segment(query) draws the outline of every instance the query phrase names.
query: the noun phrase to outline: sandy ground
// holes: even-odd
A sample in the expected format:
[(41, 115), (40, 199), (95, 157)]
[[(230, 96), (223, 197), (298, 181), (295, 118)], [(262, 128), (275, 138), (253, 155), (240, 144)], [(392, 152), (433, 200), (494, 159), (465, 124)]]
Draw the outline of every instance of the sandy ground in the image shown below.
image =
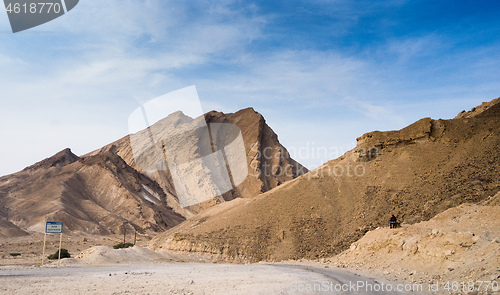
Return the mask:
[[(230, 264), (195, 263), (159, 263), (151, 264), (120, 265), (101, 267), (67, 267), (57, 268), (53, 267), (37, 268), (16, 267), (4, 268), (0, 270), (0, 294), (160, 294), (382, 294), (379, 292), (367, 292), (366, 285), (381, 286), (372, 279), (361, 277), (339, 269), (322, 269), (304, 266), (253, 264), (246, 265)], [(383, 294), (403, 294), (394, 292), (383, 292)], [(335, 292), (336, 286), (340, 292)], [(341, 291), (342, 285), (345, 291)]]
[[(44, 235), (40, 233), (32, 233), (28, 236), (4, 238), (0, 237), (0, 266), (18, 265), (27, 266), (32, 266), (39, 265), (41, 261), (43, 246)], [(69, 235), (63, 234), (62, 244), (62, 248), (67, 249), (73, 258), (81, 252), (94, 246), (101, 245), (111, 247), (123, 241), (123, 235), (103, 236), (81, 235)], [(56, 252), (59, 247), (60, 234), (47, 234), (45, 257)], [(149, 242), (150, 238), (146, 236), (137, 236), (136, 244), (139, 246), (145, 246)], [(126, 238), (126, 242), (134, 242), (134, 236), (129, 234)], [(22, 254), (19, 256), (11, 256), (11, 254), (17, 253)]]

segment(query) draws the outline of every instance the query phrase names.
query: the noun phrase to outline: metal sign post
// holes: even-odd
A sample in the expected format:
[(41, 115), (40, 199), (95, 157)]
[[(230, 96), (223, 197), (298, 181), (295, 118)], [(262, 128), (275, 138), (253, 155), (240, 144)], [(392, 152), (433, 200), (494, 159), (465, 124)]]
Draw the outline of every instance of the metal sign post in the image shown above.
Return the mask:
[(40, 266), (43, 266), (45, 254), (46, 242), (46, 238), (47, 234), (45, 231), (44, 238), (43, 248), (42, 257), (42, 261)]
[(46, 222), (45, 232), (44, 237), (44, 241), (42, 255), (42, 261), (41, 266), (43, 266), (45, 254), (46, 244), (46, 239), (47, 233), (60, 233), (60, 237), (59, 250), (58, 264), (60, 264), (61, 251), (62, 243), (62, 236), (63, 222)]
[(62, 236), (62, 231), (60, 234), (60, 235), (59, 251), (58, 252), (58, 265), (60, 265), (61, 256)]

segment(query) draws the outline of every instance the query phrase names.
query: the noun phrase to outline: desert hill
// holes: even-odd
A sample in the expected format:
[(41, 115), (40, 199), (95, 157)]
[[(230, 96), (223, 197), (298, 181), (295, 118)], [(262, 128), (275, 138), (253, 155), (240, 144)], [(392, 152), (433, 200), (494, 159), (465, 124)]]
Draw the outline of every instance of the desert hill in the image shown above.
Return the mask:
[(73, 232), (83, 232), (91, 234), (104, 234), (119, 233), (120, 227), (125, 222), (142, 231), (146, 230), (157, 231), (171, 227), (183, 221), (183, 217), (173, 212), (166, 203), (163, 191), (155, 182), (131, 168), (120, 158), (111, 153), (82, 158), (77, 157), (68, 148), (53, 156), (29, 167), (20, 172), (0, 178), (0, 206), (4, 223), (8, 223), (11, 228), (9, 232), (2, 230), (3, 235), (14, 236), (23, 232), (13, 231), (13, 224), (18, 230), (43, 232), (45, 220), (56, 220), (63, 221), (67, 230)]
[(151, 249), (207, 253), (224, 259), (250, 261), (329, 257), (346, 249), (370, 230), (387, 225), (390, 215), (395, 214), (402, 223), (411, 224), (427, 220), (448, 209), (466, 203), (478, 203), (496, 194), (500, 189), (500, 157), (498, 153), (500, 146), (500, 100), (496, 99), (470, 112), (464, 112), (455, 119), (445, 120), (422, 119), (399, 131), (367, 133), (359, 138), (356, 148), (312, 171), (254, 198), (237, 200), (211, 209), (157, 236), (150, 244)]
[[(142, 169), (135, 162), (129, 135), (92, 153), (79, 157), (66, 149), (19, 172), (0, 178), (0, 236), (15, 236), (24, 235), (31, 231), (42, 232), (45, 220), (58, 220), (64, 222), (66, 231), (93, 234), (108, 234), (119, 233), (123, 224), (127, 223), (139, 230), (157, 232), (170, 228), (184, 221), (186, 217), (221, 200), (221, 197), (208, 201), (201, 205), (192, 206), (186, 210), (180, 207), (169, 170), (153, 171)], [(196, 120), (205, 120), (209, 123), (232, 123), (240, 127), (247, 159), (241, 159), (248, 164), (249, 174), (237, 188), (223, 195), (224, 199), (229, 200), (239, 197), (250, 197), (266, 191), (308, 171), (291, 158), (286, 150), (278, 141), (277, 136), (265, 122), (263, 117), (252, 109), (245, 109), (233, 114), (225, 114), (218, 112), (211, 112)], [(202, 155), (201, 146), (197, 140), (202, 137), (195, 133), (192, 137), (170, 138), (166, 148), (182, 151), (181, 156), (196, 158)], [(171, 126), (176, 131), (196, 122), (178, 111), (154, 124), (151, 129), (161, 134), (172, 132)], [(288, 169), (287, 173), (265, 172), (266, 166), (282, 170)], [(143, 140), (146, 146), (148, 137), (142, 135), (149, 130), (139, 131), (139, 141)], [(207, 179), (200, 179), (200, 185), (211, 186)], [(198, 166), (192, 165), (190, 172), (196, 175)], [(267, 157), (258, 157), (265, 148)]]

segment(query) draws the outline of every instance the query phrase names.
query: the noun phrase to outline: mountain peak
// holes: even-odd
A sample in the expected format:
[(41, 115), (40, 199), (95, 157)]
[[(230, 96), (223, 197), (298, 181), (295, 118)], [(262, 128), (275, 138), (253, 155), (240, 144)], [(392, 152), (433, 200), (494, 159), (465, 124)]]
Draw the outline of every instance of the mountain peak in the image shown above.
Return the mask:
[(455, 117), (456, 119), (463, 118), (482, 117), (480, 118), (491, 117), (496, 117), (500, 116), (500, 97), (488, 102), (484, 102), (480, 105), (471, 109), (471, 110), (467, 112), (464, 110)]
[(80, 158), (71, 152), (71, 148), (67, 148), (52, 156), (23, 169), (23, 171), (31, 171), (36, 170), (42, 168), (59, 167), (63, 167), (67, 165), (71, 164), (79, 160)]

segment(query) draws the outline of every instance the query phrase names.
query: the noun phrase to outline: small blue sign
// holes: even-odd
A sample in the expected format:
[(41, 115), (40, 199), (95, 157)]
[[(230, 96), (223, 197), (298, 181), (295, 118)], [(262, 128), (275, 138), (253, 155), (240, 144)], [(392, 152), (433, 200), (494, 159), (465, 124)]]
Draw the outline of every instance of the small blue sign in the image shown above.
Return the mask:
[(46, 222), (46, 228), (45, 233), (62, 233), (63, 223), (64, 222)]

